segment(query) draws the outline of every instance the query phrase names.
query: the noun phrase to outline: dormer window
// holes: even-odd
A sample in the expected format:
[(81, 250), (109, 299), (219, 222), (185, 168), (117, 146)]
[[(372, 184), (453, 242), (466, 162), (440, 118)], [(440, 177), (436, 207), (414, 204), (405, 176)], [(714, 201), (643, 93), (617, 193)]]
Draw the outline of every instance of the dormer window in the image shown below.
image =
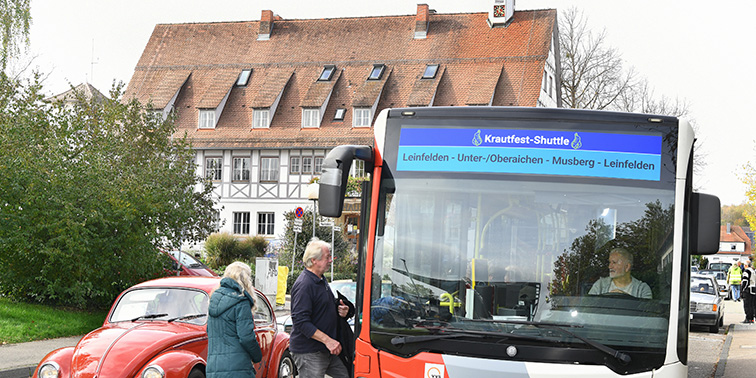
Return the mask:
[(422, 79), (434, 79), (438, 71), (439, 66), (438, 64), (435, 64), (431, 65), (427, 65), (423, 74)]
[(346, 109), (342, 108), (338, 108), (335, 113), (334, 120), (335, 121), (343, 121), (345, 117), (345, 115)]
[(250, 69), (246, 69), (242, 70), (237, 80), (235, 85), (238, 86), (247, 86), (252, 70)]
[(215, 109), (200, 109), (199, 112), (199, 126), (198, 124), (199, 129), (215, 129)]
[(368, 80), (380, 80), (384, 70), (385, 66), (386, 65), (380, 64), (375, 64), (373, 67), (371, 72), (368, 78)]
[(318, 79), (318, 81), (330, 81), (332, 78), (335, 71), (335, 65), (325, 65)]

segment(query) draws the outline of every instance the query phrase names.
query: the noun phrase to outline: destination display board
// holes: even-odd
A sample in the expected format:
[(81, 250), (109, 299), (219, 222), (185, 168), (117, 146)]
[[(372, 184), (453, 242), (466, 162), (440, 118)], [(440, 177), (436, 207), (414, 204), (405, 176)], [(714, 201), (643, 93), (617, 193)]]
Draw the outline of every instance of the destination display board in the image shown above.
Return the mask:
[(415, 127), (406, 127), (401, 130), (397, 160), (397, 171), (505, 173), (596, 177), (659, 181), (661, 172), (661, 157), (662, 135), (647, 134), (607, 133), (572, 131), (492, 129)]

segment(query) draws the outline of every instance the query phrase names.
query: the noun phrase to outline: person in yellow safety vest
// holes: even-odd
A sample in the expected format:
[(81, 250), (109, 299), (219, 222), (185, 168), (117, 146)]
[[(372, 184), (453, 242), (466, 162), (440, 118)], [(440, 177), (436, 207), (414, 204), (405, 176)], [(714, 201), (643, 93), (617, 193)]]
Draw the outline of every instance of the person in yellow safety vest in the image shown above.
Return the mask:
[(730, 286), (732, 300), (738, 302), (741, 297), (740, 288), (742, 273), (742, 269), (740, 266), (740, 261), (736, 264), (731, 265), (728, 271), (727, 277), (727, 281)]

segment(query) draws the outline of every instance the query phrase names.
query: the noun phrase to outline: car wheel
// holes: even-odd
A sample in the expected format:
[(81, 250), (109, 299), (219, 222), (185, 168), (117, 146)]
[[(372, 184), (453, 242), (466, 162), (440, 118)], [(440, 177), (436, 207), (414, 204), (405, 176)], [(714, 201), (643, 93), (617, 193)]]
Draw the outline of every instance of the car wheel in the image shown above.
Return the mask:
[(205, 378), (205, 374), (199, 369), (193, 369), (188, 376), (188, 378)]
[(723, 320), (723, 316), (719, 319), (719, 323), (718, 325), (719, 327), (723, 327), (724, 323)]
[(278, 373), (278, 378), (292, 378), (296, 376), (296, 367), (290, 353), (287, 349), (283, 354), (279, 364)]

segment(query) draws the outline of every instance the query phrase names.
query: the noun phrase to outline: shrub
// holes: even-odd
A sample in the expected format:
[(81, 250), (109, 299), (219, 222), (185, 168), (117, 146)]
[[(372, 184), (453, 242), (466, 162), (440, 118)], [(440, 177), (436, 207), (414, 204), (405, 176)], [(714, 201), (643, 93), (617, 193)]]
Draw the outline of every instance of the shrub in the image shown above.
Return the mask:
[(238, 259), (249, 260), (253, 261), (257, 257), (263, 257), (265, 254), (269, 243), (264, 237), (260, 236), (255, 236), (253, 237), (247, 237), (238, 242), (236, 247)]
[(207, 263), (209, 267), (217, 270), (221, 267), (228, 265), (237, 259), (237, 240), (233, 235), (227, 232), (211, 234), (205, 242), (205, 251), (207, 258)]

